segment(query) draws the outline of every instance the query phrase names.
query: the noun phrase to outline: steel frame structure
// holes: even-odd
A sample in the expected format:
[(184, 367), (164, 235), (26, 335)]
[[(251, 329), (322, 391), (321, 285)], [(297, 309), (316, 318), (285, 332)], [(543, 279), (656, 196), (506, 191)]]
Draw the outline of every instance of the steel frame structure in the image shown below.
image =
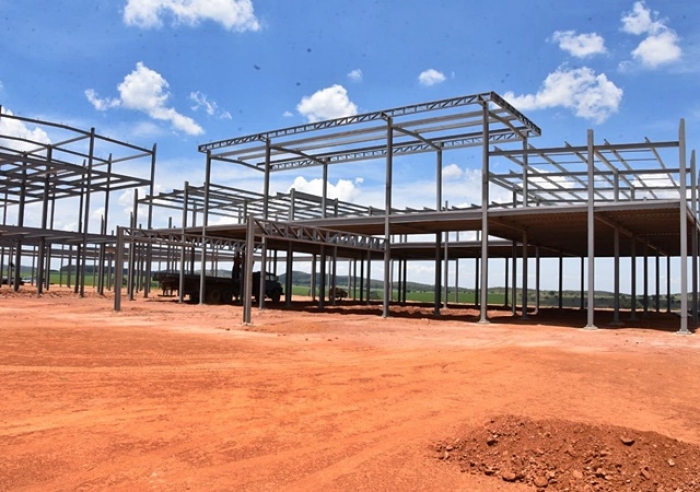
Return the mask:
[[(523, 292), (527, 292), (528, 256), (535, 247), (538, 269), (540, 256), (559, 256), (560, 261), (567, 256), (582, 257), (582, 273), (586, 258), (588, 267), (588, 328), (594, 328), (594, 258), (607, 256), (615, 259), (615, 297), (619, 296), (619, 255), (635, 258), (635, 248), (641, 244), (658, 258), (676, 256), (686, 265), (690, 243), (693, 261), (693, 324), (697, 326), (697, 282), (698, 198), (694, 155), (687, 166), (684, 124), (682, 120), (678, 140), (662, 142), (645, 141), (627, 144), (596, 144), (591, 130), (585, 145), (537, 149), (528, 140), (541, 134), (539, 128), (495, 93), (484, 93), (335, 119), (218, 141), (198, 146), (206, 158), (204, 190), (200, 190), (204, 224), (196, 229), (203, 237), (210, 233), (245, 239), (245, 225), (208, 226), (207, 216), (218, 207), (215, 188), (210, 184), (212, 163), (229, 163), (260, 171), (264, 176), (264, 192), (253, 197), (246, 191), (239, 198), (257, 206), (238, 209), (240, 223), (246, 214), (265, 219), (282, 216), (293, 222), (303, 220), (306, 225), (354, 233), (383, 236), (385, 243), (383, 316), (389, 316), (391, 253), (398, 254), (396, 239), (415, 234), (435, 234), (436, 286), (441, 284), (440, 259), (449, 256), (442, 234), (451, 231), (475, 231), (480, 234), (478, 287), (480, 291), (480, 322), (487, 323), (488, 253), (495, 238), (512, 241), (513, 278), (515, 287), (515, 257), (523, 258)], [(327, 190), (328, 165), (379, 159), (386, 160), (384, 213), (337, 216), (329, 213)], [(436, 209), (398, 211), (391, 207), (393, 157), (430, 152), (436, 155)], [(442, 202), (442, 151), (470, 147), (482, 147), (482, 201), (469, 208), (444, 210)], [(289, 202), (280, 205), (269, 192), (270, 173), (311, 166), (322, 166), (324, 186), (315, 216), (294, 217), (288, 214)], [(681, 267), (682, 308), (680, 332), (687, 333), (687, 272)], [(512, 192), (513, 200), (505, 203), (492, 203), (489, 192), (491, 184)], [(493, 162), (506, 161), (511, 168), (508, 172), (492, 172)], [(563, 231), (552, 236), (551, 220)], [(523, 296), (522, 314), (527, 317), (527, 296)], [(405, 257), (411, 257), (411, 246), (402, 246)], [(503, 148), (503, 144), (515, 144), (515, 148)], [(316, 251), (325, 258), (324, 247)], [(623, 245), (620, 235), (630, 238)], [(678, 152), (669, 159), (667, 151)], [(436, 294), (436, 313), (440, 303)]]
[[(444, 151), (472, 147), (482, 147), (482, 161), (485, 171), (482, 181), (482, 274), (481, 322), (486, 323), (487, 293), (489, 180), (488, 175), (489, 146), (498, 143), (525, 142), (541, 134), (540, 128), (493, 91), (401, 107), (313, 123), (219, 141), (199, 146), (199, 151), (207, 154), (204, 187), (204, 222), (201, 227), (201, 233), (204, 238), (207, 234), (212, 162), (235, 164), (264, 173), (262, 219), (270, 219), (270, 173), (314, 166), (323, 167), (323, 191), (321, 197), (321, 217), (327, 219), (327, 178), (329, 165), (379, 159), (386, 160), (385, 174), (384, 241), (391, 245), (392, 229), (392, 178), (394, 157), (432, 152), (436, 154), (436, 211), (442, 208), (442, 156)], [(388, 245), (384, 252), (384, 283), (390, 285), (391, 251)], [(383, 299), (383, 316), (389, 316), (390, 292), (385, 288)], [(325, 277), (325, 249), (321, 249), (322, 283)], [(202, 264), (206, 257), (206, 251), (202, 250)], [(436, 235), (436, 244), (440, 244), (440, 237)], [(437, 285), (441, 274), (436, 272)]]
[[(26, 135), (0, 134), (0, 206), (2, 210), (2, 224), (0, 228), (0, 271), (4, 270), (5, 250), (9, 249), (16, 265), (10, 282), (16, 291), (19, 287), (22, 257), (36, 257), (38, 268), (36, 283), (39, 296), (49, 285), (47, 272), (57, 245), (69, 247), (69, 264), (73, 256), (72, 249), (76, 248), (76, 275), (75, 292), (84, 297), (86, 264), (89, 257), (98, 257), (98, 292), (102, 295), (105, 285), (105, 261), (108, 257), (107, 247), (116, 243), (116, 237), (108, 232), (110, 204), (113, 193), (132, 189), (137, 197), (137, 188), (147, 188), (152, 195), (155, 171), (156, 145), (148, 149), (98, 134), (94, 129), (84, 130), (58, 123), (23, 117), (4, 112), (0, 106), (0, 118), (16, 126), (29, 125), (34, 129)], [(57, 226), (55, 219), (57, 208), (70, 199), (77, 201), (77, 207), (66, 206), (62, 211), (65, 222), (65, 209), (77, 210), (72, 220), (77, 226), (77, 231), (66, 231)], [(95, 203), (101, 200), (103, 211), (99, 231), (90, 231), (89, 222)], [(124, 164), (142, 164), (146, 160), (150, 174), (145, 176), (123, 171)], [(32, 206), (41, 208), (41, 219), (32, 224), (26, 215), (27, 208)], [(152, 226), (152, 208), (148, 208), (147, 227)], [(136, 207), (132, 213), (132, 221), (136, 222)], [(150, 255), (145, 264), (149, 265), (154, 256)]]

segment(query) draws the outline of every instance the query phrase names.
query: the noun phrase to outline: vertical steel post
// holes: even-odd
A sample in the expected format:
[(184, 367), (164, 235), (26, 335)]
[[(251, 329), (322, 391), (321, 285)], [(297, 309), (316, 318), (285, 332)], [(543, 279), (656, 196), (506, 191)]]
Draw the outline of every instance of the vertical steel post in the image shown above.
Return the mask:
[(253, 280), (253, 267), (255, 240), (255, 226), (252, 214), (247, 216), (246, 241), (245, 264), (243, 274), (244, 280), (242, 296), (243, 306), (243, 324), (250, 325), (252, 321), (252, 302)]
[(386, 318), (389, 317), (390, 291), (391, 277), (390, 273), (391, 251), (391, 222), (390, 217), (392, 206), (392, 185), (393, 163), (393, 119), (390, 117), (386, 117), (387, 127), (387, 150), (385, 178), (385, 205), (384, 228), (385, 243), (384, 258), (384, 275), (383, 310), (382, 317)]
[[(455, 293), (454, 300), (455, 304), (459, 304), (459, 255), (455, 255)], [(459, 231), (456, 231), (456, 243), (459, 244)]]
[[(44, 235), (40, 239), (38, 254), (38, 271), (36, 279), (37, 295), (40, 296), (43, 294), (45, 279), (45, 263), (46, 241)], [(42, 207), (42, 213), (41, 226), (43, 230), (46, 230), (48, 223), (49, 182), (49, 173), (45, 177), (43, 200)], [(49, 147), (47, 151), (47, 161), (51, 161), (51, 147)], [(46, 169), (48, 172), (48, 164)]]
[(510, 260), (507, 256), (505, 259), (504, 273), (505, 271), (504, 280), (505, 287), (504, 290), (504, 307), (509, 307), (509, 270)]
[(536, 275), (535, 282), (536, 280), (535, 291), (535, 314), (539, 314), (540, 304), (540, 251), (539, 246), (536, 246), (535, 250), (536, 260), (535, 258)]
[[(85, 206), (83, 211), (84, 215), (83, 218), (84, 226), (83, 231), (81, 267), (80, 278), (80, 296), (84, 298), (85, 292), (85, 284), (87, 260), (87, 247), (90, 212), (90, 203), (92, 191), (92, 176), (94, 153), (95, 131), (94, 126), (90, 132), (90, 136), (88, 160), (88, 171), (85, 198)], [(95, 272), (93, 270), (93, 277)]]
[(517, 242), (512, 240), (512, 254), (511, 252), (513, 266), (512, 271), (512, 301), (511, 314), (514, 318), (517, 313)]
[[(153, 224), (153, 202), (156, 162), (156, 155), (157, 145), (154, 143), (152, 148), (150, 172), (149, 195), (147, 223), (147, 229), (151, 231)], [(144, 298), (148, 298), (150, 292), (153, 255), (153, 245), (149, 242), (147, 246), (145, 272)]]
[[(18, 227), (24, 227), (25, 204), (26, 200), (27, 170), (26, 154), (23, 154), (25, 158), (22, 163), (22, 175), (20, 189), (20, 198), (18, 208)], [(12, 287), (15, 292), (19, 291), (21, 276), (22, 246), (22, 238), (18, 239), (15, 251), (15, 257), (13, 277), (13, 283)], [(8, 282), (11, 276), (8, 273)]]
[(263, 209), (263, 219), (268, 221), (269, 215), (269, 202), (271, 162), (271, 143), (270, 139), (266, 139), (265, 142), (266, 146), (265, 151), (265, 168), (264, 172)]
[(267, 238), (263, 229), (261, 241), (262, 242), (261, 249), (261, 255), (259, 276), (258, 297), (258, 308), (262, 311), (265, 307), (266, 279), (267, 259)]
[[(211, 165), (212, 167), (211, 151), (207, 151), (204, 190), (203, 219), (201, 237), (201, 253), (200, 262), (201, 266), (200, 277), (199, 300), (200, 305), (204, 304), (206, 300), (206, 261), (207, 255), (206, 232), (208, 224), (210, 186), (211, 180)], [(265, 198), (265, 207), (267, 202)]]
[(527, 231), (523, 231), (522, 238), (523, 243), (522, 246), (522, 308), (521, 319), (529, 319), (528, 310), (528, 266), (529, 261), (528, 240)]
[[(480, 253), (479, 256), (475, 257), (475, 265), (474, 269), (475, 273), (474, 280), (474, 304), (477, 309), (480, 305), (479, 293), (480, 277), (479, 267), (480, 261)], [(479, 231), (477, 231), (476, 233), (478, 238)]]
[(320, 258), (319, 265), (320, 263), (319, 282), (319, 302), (318, 306), (319, 310), (323, 310), (325, 308), (326, 288), (327, 283), (326, 282), (327, 272), (326, 268), (327, 264), (327, 260), (326, 251), (325, 245), (321, 245), (320, 250)]
[(646, 317), (648, 316), (649, 295), (648, 290), (649, 269), (648, 268), (648, 250), (649, 248), (648, 239), (644, 241), (643, 258), (643, 297), (643, 316)]
[(448, 248), (449, 240), (449, 231), (445, 231), (444, 254), (444, 260), (443, 258), (444, 270), (443, 274), (444, 276), (443, 284), (444, 292), (444, 299), (443, 306), (446, 310), (448, 306), (449, 294), (449, 252)]
[(637, 271), (636, 250), (636, 237), (633, 236), (631, 239), (631, 303), (630, 320), (637, 321), (636, 312), (637, 297), (636, 294), (637, 280), (636, 276)]
[(681, 299), (680, 324), (679, 333), (684, 334), (689, 334), (688, 325), (688, 276), (687, 272), (688, 254), (688, 233), (687, 229), (688, 221), (687, 190), (687, 169), (685, 131), (685, 120), (681, 118), (679, 128), (679, 153), (680, 175), (679, 179), (680, 183), (680, 267)]
[(488, 271), (489, 249), (488, 237), (489, 233), (488, 224), (489, 188), (490, 181), (489, 176), (489, 141), (490, 137), (489, 130), (489, 116), (488, 101), (482, 102), (482, 198), (481, 203), (482, 209), (481, 238), (482, 242), (481, 247), (481, 297), (480, 316), (479, 323), (484, 324), (489, 323), (488, 318)]
[(698, 242), (697, 201), (698, 197), (696, 183), (696, 171), (695, 150), (691, 151), (690, 166), (690, 170), (691, 202), (690, 206), (692, 219), (691, 222), (692, 231), (691, 236), (691, 252), (692, 274), (691, 280), (692, 290), (692, 303), (691, 307), (692, 319), (692, 324), (693, 328), (698, 327), (698, 290), (697, 286), (698, 282)]
[(528, 164), (528, 141), (526, 137), (522, 140), (523, 148), (523, 162), (522, 166), (523, 168), (522, 172), (523, 192), (523, 207), (526, 208), (528, 207), (529, 197), (528, 175), (529, 171)]
[(310, 286), (311, 292), (312, 302), (316, 302), (316, 271), (317, 255), (313, 253), (312, 258), (312, 264), (310, 280)]
[(668, 254), (666, 258), (667, 259), (666, 272), (666, 289), (667, 287), (666, 299), (667, 303), (666, 308), (666, 313), (671, 313), (672, 308), (671, 297), (671, 258)]
[(182, 234), (181, 243), (179, 271), (178, 292), (178, 303), (184, 303), (184, 281), (185, 269), (186, 249), (185, 245), (186, 241), (186, 234), (187, 224), (189, 192), (189, 181), (184, 181), (183, 198), (182, 223), (181, 232)]
[[(435, 251), (434, 304), (434, 315), (438, 316), (440, 314), (441, 300), (441, 281), (442, 275), (441, 271), (442, 267), (441, 258), (441, 248), (442, 234), (439, 232), (435, 234)], [(443, 155), (442, 144), (436, 153), (436, 211), (440, 211), (442, 206), (442, 197), (443, 175), (442, 171), (443, 159)]]
[(138, 219), (138, 188), (134, 189), (133, 211), (131, 216), (129, 253), (128, 270), (128, 282), (127, 291), (130, 301), (134, 301), (135, 279), (137, 274), (135, 265), (137, 244), (135, 238)]
[(561, 310), (563, 309), (563, 253), (560, 249), (559, 256), (559, 275), (558, 282), (559, 280), (558, 287), (558, 309)]
[(435, 256), (434, 296), (434, 315), (439, 317), (441, 306), (441, 299), (442, 263), (441, 258), (442, 254), (441, 247), (441, 241), (442, 233), (436, 233)]
[(586, 329), (597, 329), (594, 323), (595, 305), (595, 271), (595, 229), (594, 202), (595, 198), (594, 191), (595, 186), (594, 135), (593, 130), (588, 129), (588, 140), (588, 196), (587, 203), (588, 207), (587, 214), (588, 259), (588, 295), (587, 320)]
[(585, 257), (581, 256), (580, 261), (580, 304), (579, 308), (582, 312), (584, 310), (585, 302), (585, 282), (586, 278), (585, 273)]
[(114, 274), (115, 278), (114, 294), (114, 310), (118, 312), (121, 310), (121, 299), (122, 295), (124, 252), (125, 247), (124, 230), (121, 226), (117, 226), (117, 242), (115, 262), (115, 270)]
[(656, 252), (655, 275), (655, 309), (656, 313), (660, 313), (660, 300), (661, 296), (660, 287), (660, 254), (658, 248)]

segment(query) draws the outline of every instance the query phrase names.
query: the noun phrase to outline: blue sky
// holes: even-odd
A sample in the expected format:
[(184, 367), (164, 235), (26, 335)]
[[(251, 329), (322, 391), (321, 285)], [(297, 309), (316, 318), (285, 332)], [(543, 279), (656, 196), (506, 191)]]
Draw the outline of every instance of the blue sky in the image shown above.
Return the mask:
[[(676, 139), (678, 120), (686, 117), (690, 149), (700, 136), (700, 98), (697, 81), (700, 70), (700, 3), (688, 1), (604, 1), (582, 2), (536, 1), (469, 2), (453, 0), (426, 2), (310, 0), (74, 0), (68, 2), (37, 0), (0, 0), (0, 24), (3, 34), (0, 55), (0, 103), (6, 112), (67, 123), (145, 146), (158, 142), (157, 186), (163, 190), (180, 187), (185, 179), (199, 185), (204, 179), (204, 157), (196, 151), (197, 144), (313, 120), (492, 90), (504, 95), (543, 129), (543, 136), (532, 143), (540, 147), (585, 142), (586, 128), (593, 128), (598, 137), (617, 142)], [(344, 199), (382, 206), (383, 162), (334, 167), (330, 172), (331, 192)], [(433, 207), (434, 164), (416, 159), (397, 164), (394, 203), (400, 206), (422, 204)], [(446, 198), (453, 204), (477, 202), (478, 156), (464, 151), (446, 155)], [(320, 190), (320, 169), (311, 169), (308, 174), (279, 173), (273, 182), (274, 191), (286, 191), (293, 185), (311, 192)], [(227, 167), (215, 170), (216, 182), (260, 189), (260, 178)]]

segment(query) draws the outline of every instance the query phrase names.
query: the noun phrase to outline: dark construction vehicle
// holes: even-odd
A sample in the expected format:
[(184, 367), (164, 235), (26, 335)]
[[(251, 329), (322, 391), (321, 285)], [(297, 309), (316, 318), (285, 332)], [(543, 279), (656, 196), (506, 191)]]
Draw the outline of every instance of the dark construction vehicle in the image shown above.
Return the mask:
[[(205, 304), (224, 304), (231, 303), (234, 299), (238, 300), (241, 296), (241, 280), (224, 277), (205, 276)], [(177, 271), (162, 271), (153, 273), (152, 279), (158, 282), (163, 292), (171, 294), (179, 289), (180, 275)], [(268, 272), (265, 276), (265, 297), (270, 299), (274, 303), (278, 303), (283, 295), (283, 289), (277, 277)], [(199, 302), (200, 288), (200, 274), (184, 274), (184, 279), (183, 295), (188, 295), (191, 302)], [(260, 272), (253, 272), (253, 290), (252, 294), (257, 304), (259, 302), (260, 282)]]

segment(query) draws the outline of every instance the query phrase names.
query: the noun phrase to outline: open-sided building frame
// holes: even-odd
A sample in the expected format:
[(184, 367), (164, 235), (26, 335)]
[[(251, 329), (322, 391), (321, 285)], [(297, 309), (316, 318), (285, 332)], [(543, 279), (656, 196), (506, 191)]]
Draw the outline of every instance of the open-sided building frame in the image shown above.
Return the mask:
[[(84, 296), (86, 267), (89, 257), (97, 261), (97, 290), (101, 294), (107, 282), (105, 275), (105, 263), (116, 244), (116, 236), (108, 229), (110, 205), (114, 193), (133, 190), (136, 197), (138, 188), (144, 188), (153, 195), (156, 158), (156, 146), (145, 148), (98, 134), (95, 129), (85, 130), (58, 123), (23, 117), (3, 112), (0, 107), (0, 118), (7, 122), (6, 128), (21, 126), (33, 128), (24, 134), (0, 134), (0, 206), (2, 210), (2, 224), (0, 228), (0, 271), (4, 270), (6, 250), (11, 251), (8, 264), (16, 265), (10, 282), (15, 290), (19, 288), (22, 259), (31, 256), (38, 266), (35, 280), (39, 295), (50, 285), (48, 271), (52, 257), (68, 257), (70, 263), (76, 248), (76, 274), (75, 291)], [(61, 210), (62, 222), (74, 221), (78, 230), (68, 231), (55, 226), (56, 209), (68, 199), (78, 200), (78, 206), (64, 206)], [(99, 198), (103, 209), (99, 231), (89, 231), (89, 223), (94, 204)], [(28, 223), (24, 211), (33, 204), (41, 206), (41, 217), (38, 223)], [(132, 170), (138, 167), (149, 170), (146, 175), (135, 174)], [(152, 208), (148, 208), (147, 228), (152, 226)], [(136, 222), (135, 207), (131, 219)]]
[[(425, 247), (394, 240), (413, 235), (435, 234), (436, 286), (441, 285), (440, 258), (444, 259), (442, 233), (453, 231), (477, 231), (481, 240), (476, 248), (479, 259), (480, 322), (487, 323), (488, 259), (504, 240), (512, 242), (511, 254), (523, 258), (522, 289), (527, 293), (528, 259), (534, 246), (538, 256), (560, 257), (571, 256), (587, 259), (588, 328), (594, 328), (595, 258), (610, 257), (614, 261), (616, 316), (619, 320), (620, 257), (633, 258), (632, 277), (636, 275), (637, 248), (663, 258), (680, 257), (681, 296), (680, 331), (688, 332), (687, 262), (691, 247), (693, 279), (693, 323), (697, 326), (697, 222), (698, 200), (694, 153), (688, 166), (686, 155), (685, 128), (682, 120), (677, 140), (661, 142), (597, 143), (591, 130), (584, 145), (536, 149), (529, 140), (540, 135), (540, 128), (495, 93), (485, 93), (397, 108), (243, 136), (201, 145), (198, 149), (206, 155), (205, 181), (200, 204), (203, 211), (203, 224), (187, 231), (205, 237), (210, 234), (248, 242), (254, 220), (279, 218), (278, 196), (270, 195), (270, 173), (316, 166), (321, 167), (323, 184), (318, 217), (294, 217), (287, 214), (288, 222), (345, 233), (384, 237), (384, 281), (383, 316), (389, 315), (392, 258), (424, 258)], [(385, 205), (383, 214), (364, 213), (361, 209), (338, 218), (329, 212), (327, 187), (328, 165), (380, 159), (385, 160)], [(393, 159), (409, 154), (434, 154), (436, 202), (434, 210), (396, 210), (392, 207)], [(442, 209), (442, 152), (469, 147), (481, 148), (482, 192), (481, 203), (467, 209)], [(262, 172), (264, 192), (253, 197), (247, 192), (238, 195), (247, 208), (237, 211), (239, 224), (208, 226), (208, 215), (226, 205), (216, 201), (217, 188), (210, 183), (213, 164), (231, 164)], [(252, 228), (264, 248), (283, 248), (279, 234), (273, 241), (264, 231)], [(497, 204), (490, 199), (491, 185), (507, 189), (514, 199)], [(505, 162), (512, 167), (506, 172), (492, 172), (493, 162)], [(327, 246), (319, 243), (314, 251), (323, 258), (327, 255)], [(322, 260), (320, 280), (324, 283), (326, 262)], [(523, 296), (523, 315), (527, 315), (527, 296)], [(291, 253), (293, 236), (288, 237), (287, 251)], [(200, 252), (204, 263), (207, 247)]]

